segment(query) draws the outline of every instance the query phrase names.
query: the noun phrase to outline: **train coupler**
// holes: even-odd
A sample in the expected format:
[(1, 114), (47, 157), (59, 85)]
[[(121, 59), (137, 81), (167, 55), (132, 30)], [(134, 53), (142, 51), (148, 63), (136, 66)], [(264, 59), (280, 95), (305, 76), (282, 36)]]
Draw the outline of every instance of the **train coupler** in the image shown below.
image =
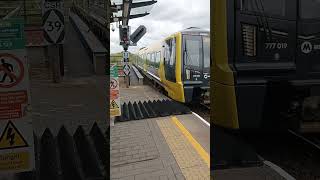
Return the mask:
[(204, 91), (201, 95), (201, 104), (206, 105), (210, 105), (210, 93), (207, 89), (207, 91)]
[(302, 110), (300, 126), (300, 132), (305, 133), (319, 133), (320, 131), (320, 96), (310, 96), (312, 97), (305, 98), (302, 105)]

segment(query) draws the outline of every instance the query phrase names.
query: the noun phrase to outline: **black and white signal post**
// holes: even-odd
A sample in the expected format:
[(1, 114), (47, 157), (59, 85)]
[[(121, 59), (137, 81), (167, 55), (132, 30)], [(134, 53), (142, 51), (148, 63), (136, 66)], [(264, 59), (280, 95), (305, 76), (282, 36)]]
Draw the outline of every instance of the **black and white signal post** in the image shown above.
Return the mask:
[(122, 25), (120, 25), (119, 29), (120, 45), (122, 45), (124, 50), (123, 55), (123, 69), (125, 76), (127, 87), (129, 87), (129, 77), (130, 71), (129, 56), (128, 47), (131, 46), (136, 46), (138, 41), (141, 39), (146, 32), (146, 30), (145, 26), (139, 26), (135, 31), (135, 32), (130, 35), (130, 32), (129, 19), (137, 18), (145, 16), (149, 14), (148, 12), (144, 11), (139, 12), (135, 11), (134, 15), (131, 14), (131, 9), (135, 9), (140, 8), (146, 6), (150, 6), (156, 3), (158, 1), (153, 0), (141, 1), (137, 2), (133, 2), (133, 0), (122, 0), (122, 4), (114, 5), (111, 6), (114, 12), (120, 11), (121, 9), (122, 13), (122, 17), (117, 17), (112, 19), (113, 23), (114, 22), (119, 20), (122, 21)]
[(136, 43), (145, 35), (146, 31), (146, 30), (145, 26), (141, 25), (135, 30), (135, 32), (130, 35), (130, 26), (120, 26), (120, 39), (121, 37), (120, 44), (124, 47), (123, 58), (123, 71), (125, 75), (126, 83), (127, 87), (129, 87), (130, 78), (129, 77), (131, 68), (129, 62), (129, 52), (127, 51), (129, 46), (136, 46)]
[(43, 26), (43, 30), (45, 39), (45, 43), (47, 47), (50, 51), (45, 54), (50, 53), (50, 56), (48, 56), (50, 59), (53, 75), (53, 81), (58, 83), (61, 79), (61, 72), (63, 72), (63, 69), (59, 68), (62, 67), (64, 65), (60, 66), (60, 59), (63, 57), (60, 57), (60, 50), (64, 49), (62, 47), (64, 42), (65, 36), (65, 31), (64, 8), (64, 4), (63, 0), (42, 0), (42, 4)]

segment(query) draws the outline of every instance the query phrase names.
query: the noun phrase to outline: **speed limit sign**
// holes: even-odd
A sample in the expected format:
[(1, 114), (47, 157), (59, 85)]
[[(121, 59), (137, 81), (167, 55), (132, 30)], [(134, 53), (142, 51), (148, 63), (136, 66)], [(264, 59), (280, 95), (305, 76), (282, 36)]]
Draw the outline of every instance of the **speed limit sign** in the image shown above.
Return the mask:
[(43, 27), (45, 40), (48, 42), (45, 44), (62, 44), (64, 41), (65, 34), (65, 30), (64, 23), (65, 25), (64, 16), (64, 11), (63, 0), (43, 0), (42, 6), (43, 18)]

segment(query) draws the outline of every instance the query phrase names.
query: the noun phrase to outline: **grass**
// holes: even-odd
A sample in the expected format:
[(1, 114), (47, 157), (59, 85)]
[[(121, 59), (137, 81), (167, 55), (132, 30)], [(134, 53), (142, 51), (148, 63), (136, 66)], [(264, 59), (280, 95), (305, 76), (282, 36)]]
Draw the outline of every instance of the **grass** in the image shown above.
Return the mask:
[[(117, 53), (114, 53), (110, 55), (110, 63), (117, 63), (122, 61), (123, 57), (123, 53), (121, 52)], [(138, 56), (129, 52), (129, 62), (130, 62)]]

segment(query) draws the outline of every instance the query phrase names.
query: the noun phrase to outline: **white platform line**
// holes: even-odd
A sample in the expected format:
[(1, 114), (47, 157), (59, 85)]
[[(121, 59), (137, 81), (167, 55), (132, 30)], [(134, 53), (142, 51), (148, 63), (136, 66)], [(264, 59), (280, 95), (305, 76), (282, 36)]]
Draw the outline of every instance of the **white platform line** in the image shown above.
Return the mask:
[(209, 127), (210, 127), (210, 123), (209, 123), (201, 117), (201, 116), (194, 112), (192, 112), (192, 114), (199, 118), (201, 121)]
[(264, 163), (265, 164), (274, 170), (280, 175), (287, 180), (297, 180), (281, 168), (273, 163), (269, 161), (263, 161)]

